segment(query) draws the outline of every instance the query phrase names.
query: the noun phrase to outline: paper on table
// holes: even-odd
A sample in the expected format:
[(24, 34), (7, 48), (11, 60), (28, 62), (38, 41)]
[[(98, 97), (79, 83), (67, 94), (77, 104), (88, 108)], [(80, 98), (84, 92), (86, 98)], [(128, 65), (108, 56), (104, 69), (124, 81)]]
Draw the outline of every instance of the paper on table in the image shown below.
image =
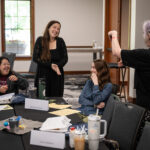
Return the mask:
[(79, 113), (81, 111), (70, 109), (63, 109), (61, 110), (54, 111), (52, 112), (48, 112), (51, 114), (62, 116), (71, 115), (72, 114)]
[(0, 105), (0, 112), (2, 110), (6, 110), (13, 109), (11, 106), (7, 105)]
[(64, 105), (65, 104), (61, 105), (63, 104), (50, 103), (49, 106), (50, 108), (61, 109), (67, 108), (73, 106), (71, 105), (66, 105), (68, 104)]
[(40, 129), (40, 130), (45, 131), (53, 131), (51, 130), (58, 132), (59, 131), (66, 132), (68, 127), (72, 124), (70, 122), (71, 120), (65, 116), (60, 116), (62, 117), (56, 117), (48, 118), (42, 125)]
[(1, 96), (0, 97), (0, 104), (9, 103), (10, 103), (10, 99), (16, 94), (14, 93), (8, 93), (10, 94), (5, 94)]

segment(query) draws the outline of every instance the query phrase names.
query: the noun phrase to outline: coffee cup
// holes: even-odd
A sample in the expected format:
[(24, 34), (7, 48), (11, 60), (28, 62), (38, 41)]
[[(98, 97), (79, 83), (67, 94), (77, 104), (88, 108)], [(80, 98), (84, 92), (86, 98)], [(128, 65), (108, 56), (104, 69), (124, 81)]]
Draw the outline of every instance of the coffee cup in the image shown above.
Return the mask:
[(80, 131), (76, 131), (74, 137), (74, 144), (75, 150), (84, 150), (85, 148), (85, 133), (83, 133)]

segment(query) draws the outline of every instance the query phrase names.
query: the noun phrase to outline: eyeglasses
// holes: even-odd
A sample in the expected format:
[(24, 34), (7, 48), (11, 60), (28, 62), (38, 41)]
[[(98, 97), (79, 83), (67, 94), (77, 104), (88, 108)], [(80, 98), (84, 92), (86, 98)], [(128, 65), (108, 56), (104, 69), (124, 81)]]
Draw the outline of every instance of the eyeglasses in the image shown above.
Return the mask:
[(10, 66), (10, 64), (8, 63), (3, 63), (0, 65), (6, 66)]

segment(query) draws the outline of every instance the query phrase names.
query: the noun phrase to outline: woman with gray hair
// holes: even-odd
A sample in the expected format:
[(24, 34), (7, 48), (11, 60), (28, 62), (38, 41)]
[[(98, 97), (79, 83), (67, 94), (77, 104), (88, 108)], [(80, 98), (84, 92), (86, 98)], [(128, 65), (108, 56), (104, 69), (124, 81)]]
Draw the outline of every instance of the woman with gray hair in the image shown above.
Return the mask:
[(144, 34), (143, 35), (145, 42), (145, 43), (148, 48), (149, 49), (142, 49), (126, 50), (122, 50), (119, 44), (117, 37), (117, 31), (112, 31), (108, 32), (108, 34), (112, 42), (112, 51), (113, 55), (118, 57), (121, 60), (118, 62), (118, 66), (122, 66), (123, 65), (131, 67), (135, 69), (135, 74), (134, 87), (136, 90), (136, 104), (150, 110), (150, 19), (149, 21), (145, 21), (143, 25), (143, 30)]

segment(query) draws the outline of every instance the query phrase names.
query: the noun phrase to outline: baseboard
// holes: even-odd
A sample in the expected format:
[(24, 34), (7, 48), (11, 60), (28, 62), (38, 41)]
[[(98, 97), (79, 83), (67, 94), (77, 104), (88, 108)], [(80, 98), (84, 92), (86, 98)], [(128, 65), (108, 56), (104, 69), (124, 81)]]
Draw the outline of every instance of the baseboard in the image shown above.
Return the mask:
[(136, 98), (135, 98), (129, 96), (128, 98), (128, 102), (135, 104), (136, 102)]
[(71, 75), (84, 74), (90, 74), (90, 71), (65, 71), (64, 74), (67, 75)]

